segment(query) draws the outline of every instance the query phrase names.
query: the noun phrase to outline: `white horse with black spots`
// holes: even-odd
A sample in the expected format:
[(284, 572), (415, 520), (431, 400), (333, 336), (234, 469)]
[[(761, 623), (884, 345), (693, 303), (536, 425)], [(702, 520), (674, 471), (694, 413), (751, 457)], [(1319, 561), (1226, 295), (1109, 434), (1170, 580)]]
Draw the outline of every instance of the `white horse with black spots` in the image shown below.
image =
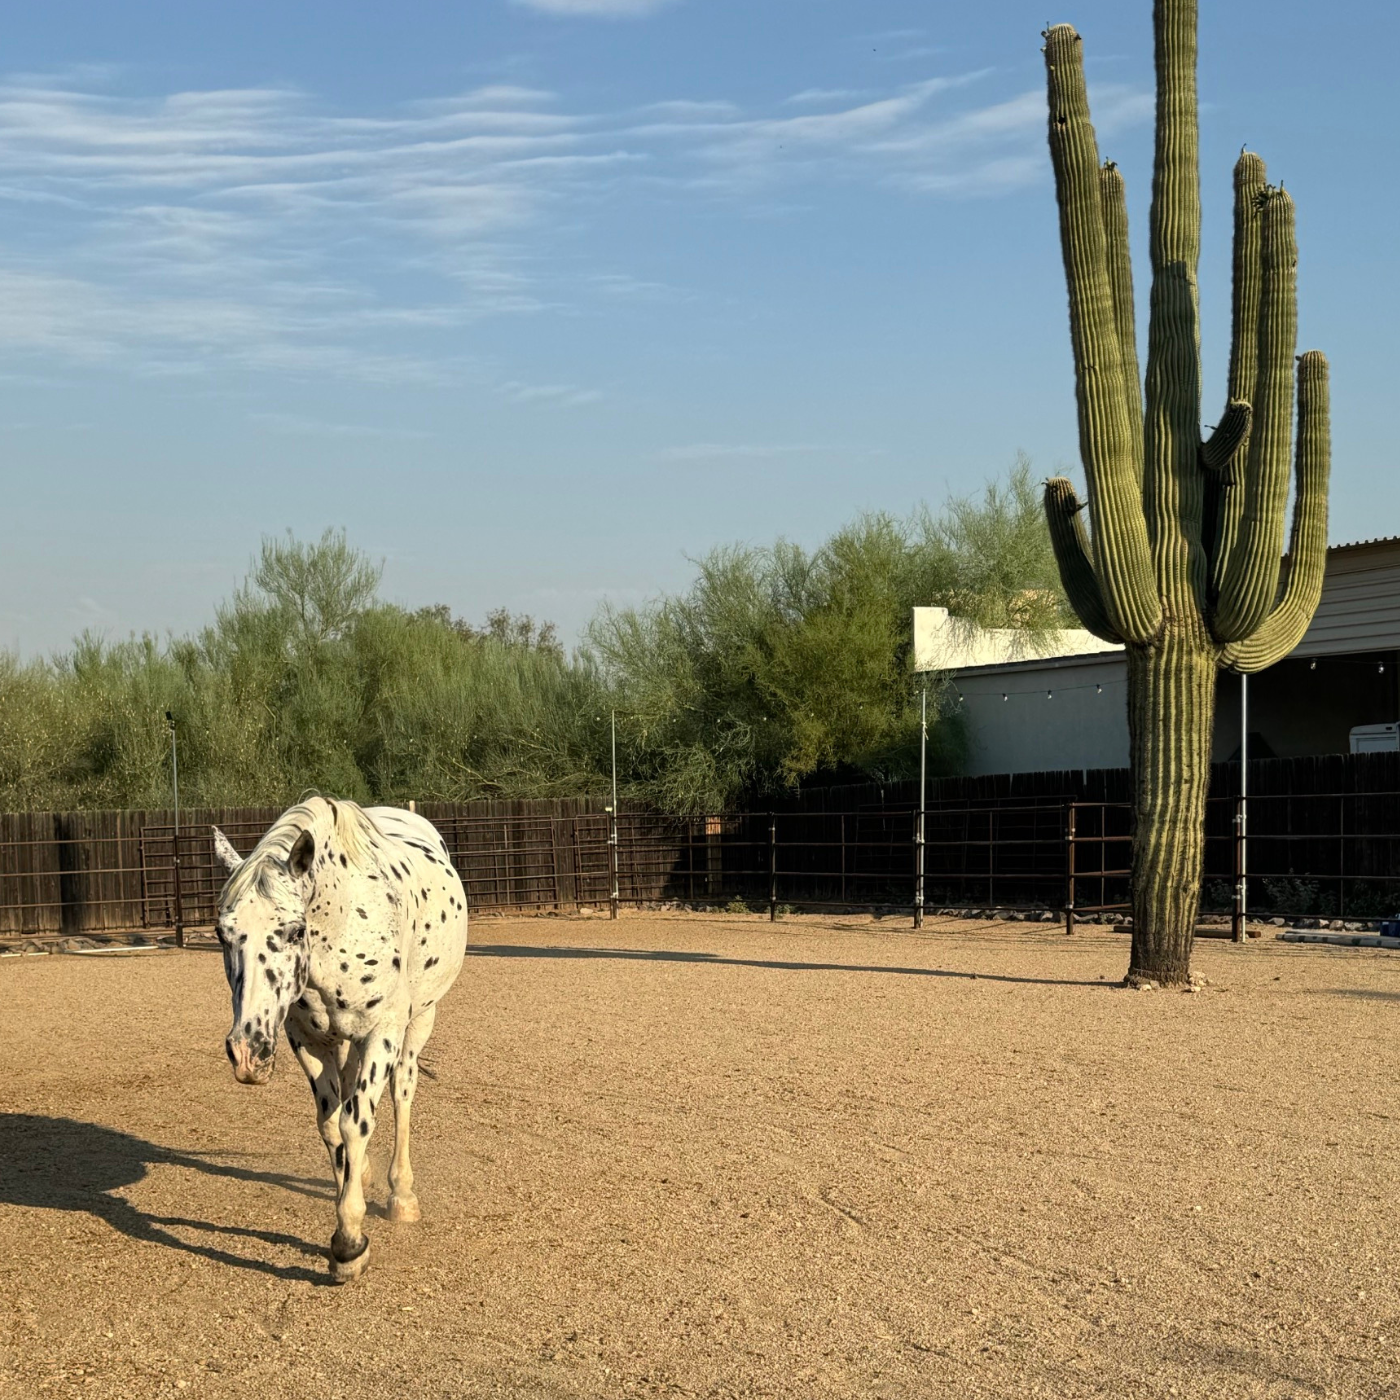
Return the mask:
[(233, 1003), (233, 1025), (225, 1046), (238, 1082), (252, 1085), (268, 1082), (282, 1025), (315, 1094), (320, 1133), (330, 1154), (337, 1187), (337, 1227), (330, 1246), (331, 1275), (338, 1283), (355, 1279), (367, 1268), (370, 1246), (363, 1227), (368, 1147), (381, 1094), (391, 1086), (396, 1119), (388, 1214), (396, 1222), (419, 1219), (408, 1146), (419, 1055), (433, 1028), (437, 1005), (459, 974), (466, 946), (467, 916), (464, 888), (439, 834), (426, 819), (398, 808), (370, 808), (316, 797), (285, 812), (244, 860), (216, 827), (215, 851), (230, 874), (219, 901), (217, 929)]

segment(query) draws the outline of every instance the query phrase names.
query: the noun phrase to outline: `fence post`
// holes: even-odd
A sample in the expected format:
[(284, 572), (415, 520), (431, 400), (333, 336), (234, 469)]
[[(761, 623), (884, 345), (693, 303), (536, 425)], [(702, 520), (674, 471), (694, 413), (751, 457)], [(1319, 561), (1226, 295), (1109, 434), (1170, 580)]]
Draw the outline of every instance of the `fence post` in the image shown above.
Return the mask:
[(186, 940), (183, 915), (181, 863), (179, 849), (179, 829), (177, 820), (173, 840), (173, 885), (176, 946), (183, 949), (186, 945)]
[(1338, 800), (1338, 918), (1345, 920), (1346, 873), (1345, 875), (1345, 841), (1346, 837), (1345, 818), (1345, 794), (1340, 794)]
[(847, 878), (846, 827), (845, 813), (840, 816), (841, 881), (840, 889), (842, 903), (846, 903)]
[(618, 917), (619, 893), (618, 824), (616, 809), (609, 806), (609, 836), (608, 840), (610, 876), (610, 918), (615, 921)]
[(1248, 819), (1244, 796), (1238, 796), (1236, 800), (1235, 829), (1235, 882), (1231, 921), (1232, 937), (1235, 942), (1244, 943), (1247, 939), (1246, 865), (1247, 861), (1245, 824)]
[(1076, 815), (1078, 806), (1072, 801), (1067, 804), (1066, 837), (1066, 901), (1064, 910), (1066, 935), (1072, 934), (1074, 930)]
[(927, 679), (921, 694), (921, 721), (919, 803), (916, 821), (915, 842), (916, 867), (914, 925), (915, 930), (922, 930), (924, 923), (925, 880), (925, 864), (924, 853), (927, 774), (926, 770), (927, 740)]
[(915, 817), (915, 854), (916, 860), (914, 906), (914, 928), (919, 931), (924, 925), (925, 883), (925, 814), (922, 806)]
[(776, 877), (777, 869), (776, 819), (774, 813), (770, 811), (769, 816), (769, 904), (770, 922), (775, 922), (777, 918), (777, 892)]

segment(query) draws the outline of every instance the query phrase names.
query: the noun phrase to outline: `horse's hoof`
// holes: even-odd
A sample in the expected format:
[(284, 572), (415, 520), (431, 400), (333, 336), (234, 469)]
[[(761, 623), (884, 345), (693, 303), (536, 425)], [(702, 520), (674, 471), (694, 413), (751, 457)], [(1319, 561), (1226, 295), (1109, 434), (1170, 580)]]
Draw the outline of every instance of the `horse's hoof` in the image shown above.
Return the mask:
[(336, 1241), (331, 1242), (330, 1273), (332, 1281), (337, 1284), (348, 1283), (360, 1277), (367, 1269), (369, 1262), (369, 1238), (365, 1237), (356, 1251), (350, 1253), (348, 1257), (341, 1257), (341, 1251)]
[(392, 1221), (403, 1223), (414, 1223), (419, 1221), (421, 1217), (420, 1205), (415, 1194), (391, 1195), (388, 1202), (388, 1218)]

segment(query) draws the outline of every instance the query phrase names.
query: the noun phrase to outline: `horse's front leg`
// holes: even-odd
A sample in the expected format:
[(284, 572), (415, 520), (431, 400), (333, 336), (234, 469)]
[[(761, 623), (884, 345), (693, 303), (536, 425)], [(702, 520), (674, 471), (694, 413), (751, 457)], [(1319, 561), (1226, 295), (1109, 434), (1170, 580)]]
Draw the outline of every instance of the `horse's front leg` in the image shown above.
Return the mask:
[(343, 1154), (337, 1161), (337, 1228), (331, 1244), (331, 1275), (335, 1282), (347, 1282), (361, 1275), (369, 1263), (369, 1241), (362, 1231), (365, 1208), (363, 1179), (370, 1137), (374, 1130), (376, 1108), (398, 1057), (402, 1035), (400, 1030), (381, 1026), (365, 1039), (352, 1046), (341, 1075), (342, 1092), (348, 1094), (341, 1106), (339, 1125)]
[(344, 1157), (340, 1127), (341, 1093), (340, 1057), (323, 1049), (314, 1049), (299, 1040), (289, 1028), (288, 1038), (310, 1084), (316, 1104), (318, 1130), (326, 1147), (338, 1183), (340, 1176), (339, 1157)]

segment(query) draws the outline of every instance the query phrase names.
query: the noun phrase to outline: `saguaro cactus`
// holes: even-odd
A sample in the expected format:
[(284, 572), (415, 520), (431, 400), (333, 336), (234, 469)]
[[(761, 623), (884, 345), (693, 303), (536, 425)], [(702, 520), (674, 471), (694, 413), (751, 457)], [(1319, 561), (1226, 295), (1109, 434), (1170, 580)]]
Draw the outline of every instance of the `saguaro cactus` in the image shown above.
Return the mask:
[(1088, 629), (1126, 646), (1135, 818), (1132, 885), (1133, 935), (1128, 981), (1186, 982), (1198, 906), (1217, 669), (1256, 672), (1282, 659), (1297, 645), (1316, 608), (1324, 571), (1330, 450), (1327, 362), (1316, 350), (1299, 357), (1295, 507), (1288, 558), (1281, 557), (1289, 490), (1296, 327), (1296, 255), (1293, 202), (1283, 190), (1266, 185), (1263, 160), (1246, 151), (1235, 169), (1233, 332), (1226, 408), (1208, 439), (1201, 432), (1198, 285), (1200, 218), (1196, 76), (1197, 0), (1155, 0), (1154, 17), (1157, 94), (1155, 156), (1150, 219), (1151, 285), (1145, 396), (1139, 375), (1124, 182), (1112, 162), (1101, 165), (1087, 101), (1080, 36), (1066, 24), (1045, 31), (1050, 141), (1068, 286), (1081, 453), (1087, 480), (1089, 531), (1069, 480), (1048, 481), (1045, 507), (1068, 599)]

